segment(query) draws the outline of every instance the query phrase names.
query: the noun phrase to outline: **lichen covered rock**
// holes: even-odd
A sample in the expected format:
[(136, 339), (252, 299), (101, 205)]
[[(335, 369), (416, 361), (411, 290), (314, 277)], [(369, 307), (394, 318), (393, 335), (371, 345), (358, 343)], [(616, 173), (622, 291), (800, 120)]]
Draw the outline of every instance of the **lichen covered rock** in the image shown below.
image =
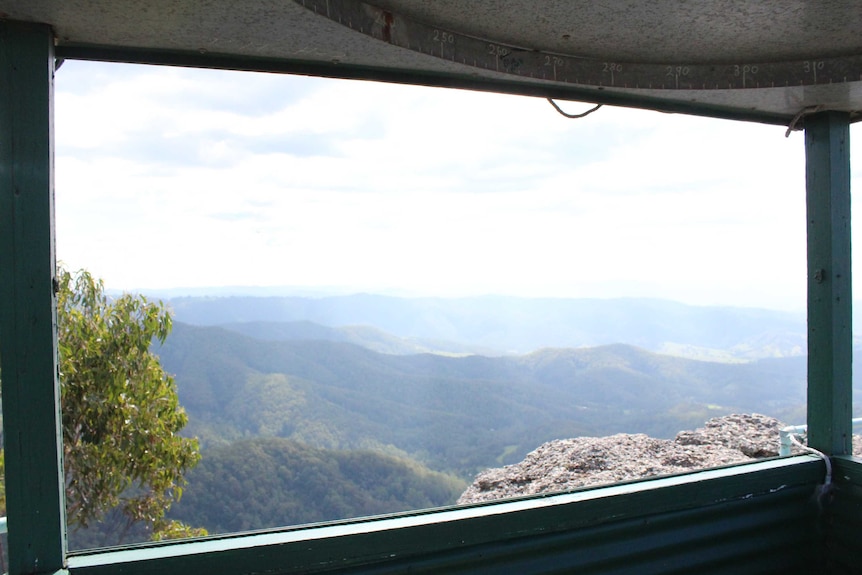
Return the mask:
[(698, 430), (680, 432), (674, 440), (657, 439), (641, 434), (619, 434), (601, 438), (587, 437), (551, 441), (530, 452), (521, 463), (482, 471), (459, 499), (459, 505), (525, 495), (565, 491), (581, 487), (683, 472), (747, 461), (778, 454), (780, 422), (774, 418), (758, 414), (743, 414), (713, 418)]

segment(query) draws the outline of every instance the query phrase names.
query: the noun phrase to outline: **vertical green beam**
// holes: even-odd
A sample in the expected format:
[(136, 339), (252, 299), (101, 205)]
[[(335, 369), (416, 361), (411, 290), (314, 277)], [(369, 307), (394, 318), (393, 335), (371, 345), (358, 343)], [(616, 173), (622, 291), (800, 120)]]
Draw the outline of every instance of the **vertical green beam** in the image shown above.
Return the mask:
[(808, 254), (808, 440), (810, 446), (831, 455), (850, 454), (852, 437), (852, 322), (850, 193), (849, 117), (846, 113), (825, 112), (806, 116), (805, 121)]
[(49, 27), (0, 20), (0, 366), (6, 474), (9, 562), (10, 574), (55, 572), (63, 567), (65, 559), (65, 518), (56, 334), (54, 226), (53, 154), (53, 37)]

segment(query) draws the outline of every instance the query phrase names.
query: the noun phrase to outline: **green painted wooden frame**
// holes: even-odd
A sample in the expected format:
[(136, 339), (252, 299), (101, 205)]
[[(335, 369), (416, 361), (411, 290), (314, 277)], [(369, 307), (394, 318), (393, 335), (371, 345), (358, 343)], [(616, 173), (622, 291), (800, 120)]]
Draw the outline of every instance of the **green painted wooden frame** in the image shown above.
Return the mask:
[(48, 26), (15, 24), (0, 20), (0, 193), (0, 359), (2, 371), (3, 416), (10, 557), (9, 573), (54, 572), (64, 567), (66, 550), (64, 489), (57, 364), (53, 186), (53, 37)]
[[(55, 573), (68, 567), (72, 573), (272, 573), (394, 565), (388, 572), (399, 571), (411, 557), (426, 565), (441, 565), (445, 558), (474, 549), (499, 549), (515, 540), (534, 541), (551, 533), (569, 534), (607, 523), (634, 520), (650, 521), (647, 516), (783, 497), (785, 492), (808, 493), (824, 474), (821, 461), (808, 457), (768, 461), (687, 475), (495, 504), (312, 527), (66, 556), (55, 322), (53, 216), (53, 37), (49, 27), (0, 21), (0, 342), (9, 526), (10, 573)], [(809, 431), (814, 445), (833, 455), (847, 453), (850, 424), (849, 346), (850, 280), (848, 115), (825, 112), (806, 118), (809, 255), (809, 308), (811, 368), (809, 379)], [(67, 48), (61, 56), (183, 65), (251, 69), (242, 62), (151, 52), (111, 55), (110, 49)], [(518, 87), (447, 78), (417, 78), (369, 69), (338, 71), (351, 77), (500, 91), (518, 91)], [(673, 111), (764, 121), (776, 120), (729, 115), (728, 110), (691, 109)], [(271, 62), (270, 71), (328, 75), (325, 69), (296, 67), (290, 70)], [(849, 477), (861, 477), (857, 461), (842, 460)], [(613, 103), (649, 108), (654, 103), (632, 99)], [(467, 558), (465, 565), (478, 565), (482, 557)]]
[(843, 455), (852, 452), (852, 306), (851, 260), (849, 118), (845, 113), (823, 112), (807, 117), (805, 131), (808, 259), (808, 429), (809, 445), (831, 455)]

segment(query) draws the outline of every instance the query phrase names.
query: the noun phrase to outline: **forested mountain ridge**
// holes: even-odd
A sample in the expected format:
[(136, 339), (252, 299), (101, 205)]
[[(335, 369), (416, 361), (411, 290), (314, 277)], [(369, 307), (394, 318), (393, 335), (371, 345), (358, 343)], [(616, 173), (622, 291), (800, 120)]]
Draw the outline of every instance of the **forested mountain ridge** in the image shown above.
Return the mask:
[(358, 325), (331, 327), (307, 321), (283, 322), (258, 321), (222, 324), (218, 326), (256, 339), (276, 341), (319, 340), (352, 343), (376, 352), (397, 355), (407, 355), (423, 353), (435, 353), (445, 355), (480, 355), (493, 356), (504, 355), (500, 351), (491, 348), (448, 341), (409, 337), (399, 337), (372, 326)]
[(208, 450), (203, 460), (188, 475), (189, 483), (181, 500), (171, 508), (170, 516), (196, 525), (206, 525), (211, 534), (310, 523), (453, 505), (467, 485), (465, 481), (430, 470), (411, 461), (369, 450), (330, 450), (311, 447), (286, 439), (269, 437), (241, 440), (228, 445)]
[(176, 375), (180, 398), (190, 417), (187, 433), (199, 436), (206, 447), (260, 435), (288, 438), (318, 447), (345, 449), (369, 448), (412, 457), (436, 470), (452, 472), (466, 478), (482, 468), (516, 461), (538, 444), (554, 438), (642, 431), (662, 438), (702, 422), (707, 417), (733, 411), (762, 411), (779, 415), (804, 403), (805, 362), (795, 358), (739, 364), (712, 363), (658, 355), (631, 346), (615, 345), (583, 349), (546, 349), (522, 356), (489, 357), (479, 356), (449, 357), (432, 354), (384, 355), (349, 343), (313, 340), (291, 341), (261, 341), (221, 328), (175, 324), (174, 333), (158, 352), (166, 369)]

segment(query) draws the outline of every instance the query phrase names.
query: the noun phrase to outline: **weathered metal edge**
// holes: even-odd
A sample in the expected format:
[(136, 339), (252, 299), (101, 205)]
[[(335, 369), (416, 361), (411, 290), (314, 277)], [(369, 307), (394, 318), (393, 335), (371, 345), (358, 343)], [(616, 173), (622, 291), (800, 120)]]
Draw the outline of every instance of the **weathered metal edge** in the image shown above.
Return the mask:
[[(56, 46), (56, 56), (60, 59), (146, 64), (244, 71), (283, 73), (341, 79), (354, 79), (449, 88), (578, 101), (665, 112), (786, 126), (794, 120), (793, 116), (748, 109), (736, 108), (670, 98), (666, 99), (638, 95), (608, 87), (592, 87), (521, 81), (515, 78), (499, 79), (466, 74), (458, 75), (427, 71), (352, 65), (347, 64), (304, 60), (257, 58), (211, 53), (186, 52), (105, 46), (63, 44)], [(801, 128), (803, 123), (798, 121), (796, 127)]]

